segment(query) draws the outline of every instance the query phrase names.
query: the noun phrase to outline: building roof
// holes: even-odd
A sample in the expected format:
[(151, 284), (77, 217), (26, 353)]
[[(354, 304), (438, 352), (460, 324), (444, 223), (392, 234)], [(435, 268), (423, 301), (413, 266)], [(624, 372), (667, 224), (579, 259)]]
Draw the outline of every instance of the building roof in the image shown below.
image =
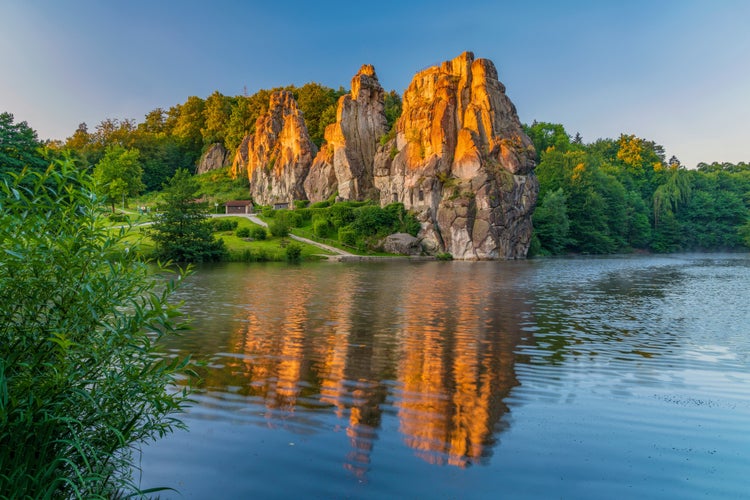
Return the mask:
[(230, 206), (228, 207), (235, 206), (243, 207), (246, 206), (253, 205), (253, 202), (250, 200), (233, 200), (225, 203), (224, 206)]

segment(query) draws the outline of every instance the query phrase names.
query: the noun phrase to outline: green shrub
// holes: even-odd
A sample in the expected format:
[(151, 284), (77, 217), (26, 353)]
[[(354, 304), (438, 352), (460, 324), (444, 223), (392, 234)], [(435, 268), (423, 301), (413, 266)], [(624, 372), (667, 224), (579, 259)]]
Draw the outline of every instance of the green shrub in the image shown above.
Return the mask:
[(251, 233), (251, 231), (249, 227), (246, 226), (241, 228), (237, 229), (236, 234), (236, 236), (242, 238), (246, 238), (250, 237)]
[(284, 222), (287, 226), (292, 227), (300, 227), (302, 224), (302, 216), (295, 211), (282, 210), (277, 212), (276, 218)]
[(322, 238), (327, 238), (330, 233), (331, 226), (327, 219), (322, 218), (318, 218), (313, 220), (312, 229), (315, 236)]
[(337, 229), (346, 225), (352, 222), (356, 219), (354, 208), (351, 203), (346, 202), (342, 203), (337, 203), (331, 206), (329, 210), (329, 219), (334, 228)]
[(300, 244), (293, 242), (287, 245), (285, 251), (286, 256), (286, 260), (289, 262), (296, 263), (301, 261), (302, 246)]
[(260, 226), (256, 226), (252, 229), (251, 234), (252, 238), (256, 240), (265, 240), (267, 237), (267, 232), (265, 228)]
[(312, 217), (313, 212), (311, 209), (307, 208), (296, 209), (295, 211), (300, 217), (304, 226), (305, 222), (306, 223), (310, 222)]
[(355, 219), (351, 225), (359, 234), (369, 236), (380, 234), (387, 234), (392, 232), (391, 229), (394, 224), (395, 219), (391, 211), (385, 210), (377, 206), (372, 205), (362, 207), (357, 210)]
[(435, 255), (436, 259), (440, 261), (448, 261), (453, 260), (452, 254), (451, 254), (447, 252), (440, 252)]
[(309, 204), (309, 200), (294, 200), (294, 208), (297, 209), (301, 209), (306, 208)]
[(108, 219), (112, 222), (116, 222), (120, 223), (125, 222), (128, 220), (128, 216), (126, 214), (118, 213), (112, 213), (108, 215)]
[(98, 221), (103, 208), (93, 192), (91, 178), (72, 164), (61, 163), (38, 175), (24, 171), (0, 184), (0, 294), (0, 418), (0, 495), (15, 498), (121, 498), (139, 492), (130, 472), (138, 466), (133, 451), (183, 425), (175, 417), (186, 404), (186, 393), (173, 390), (177, 375), (184, 374), (185, 361), (165, 357), (155, 348), (161, 338), (180, 328), (175, 319), (179, 312), (168, 300), (176, 285), (156, 276), (174, 276), (166, 268), (148, 266), (137, 257), (138, 252), (128, 251), (127, 231), (109, 232)]
[(326, 208), (330, 206), (331, 202), (327, 200), (323, 201), (322, 201), (314, 203), (310, 205), (310, 208), (316, 208), (314, 209), (322, 208)]
[(358, 235), (356, 231), (348, 226), (339, 229), (338, 234), (338, 239), (342, 244), (354, 247), (357, 243), (357, 239)]
[(272, 236), (277, 237), (281, 237), (281, 238), (289, 236), (289, 227), (284, 221), (278, 220), (273, 220), (269, 225), (269, 230)]
[(266, 218), (274, 218), (276, 214), (276, 212), (273, 208), (268, 206), (264, 206), (261, 210), (261, 215)]
[(228, 231), (232, 231), (236, 229), (238, 225), (238, 221), (233, 219), (223, 218), (212, 218), (211, 220), (212, 230), (215, 232)]

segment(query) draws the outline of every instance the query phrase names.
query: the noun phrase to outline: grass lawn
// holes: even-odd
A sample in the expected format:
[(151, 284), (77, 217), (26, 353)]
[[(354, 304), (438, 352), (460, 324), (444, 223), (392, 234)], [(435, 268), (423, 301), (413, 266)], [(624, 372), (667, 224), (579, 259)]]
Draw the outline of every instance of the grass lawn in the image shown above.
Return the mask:
[[(269, 232), (266, 240), (253, 240), (249, 238), (241, 238), (236, 235), (236, 231), (223, 231), (214, 233), (217, 238), (223, 239), (230, 254), (229, 261), (286, 261), (286, 248), (289, 244), (293, 243), (302, 247), (301, 260), (319, 260), (321, 255), (327, 255), (331, 253), (312, 245), (294, 241), (289, 238), (281, 238), (271, 237)], [(238, 221), (237, 229), (244, 227), (254, 228), (258, 226), (244, 217), (227, 217), (226, 219)]]

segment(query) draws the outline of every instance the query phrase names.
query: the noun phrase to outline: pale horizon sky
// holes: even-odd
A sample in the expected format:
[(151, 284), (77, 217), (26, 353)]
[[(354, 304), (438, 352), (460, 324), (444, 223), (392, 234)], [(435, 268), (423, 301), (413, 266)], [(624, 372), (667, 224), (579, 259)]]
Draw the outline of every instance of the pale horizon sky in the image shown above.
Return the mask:
[(373, 64), (383, 87), (403, 93), (415, 72), (468, 51), (494, 62), (523, 123), (539, 121), (561, 123), (572, 136), (578, 131), (586, 142), (627, 133), (654, 141), (690, 168), (701, 162), (749, 162), (750, 114), (750, 0), (558, 1), (431, 1), (329, 2), (178, 1), (0, 0), (0, 112), (7, 111), (37, 130), (40, 139), (66, 139), (84, 121), (92, 131), (104, 118), (143, 120), (146, 113), (158, 107), (166, 109), (194, 95), (204, 98), (216, 90), (226, 95), (252, 94), (260, 89), (314, 81), (335, 88), (349, 88), (351, 78), (362, 64)]

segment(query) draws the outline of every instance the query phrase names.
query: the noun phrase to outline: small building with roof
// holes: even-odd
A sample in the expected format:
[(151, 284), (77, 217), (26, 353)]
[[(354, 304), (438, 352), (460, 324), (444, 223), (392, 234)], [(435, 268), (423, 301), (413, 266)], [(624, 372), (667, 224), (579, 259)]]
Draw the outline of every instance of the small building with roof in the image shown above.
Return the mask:
[(226, 214), (249, 214), (254, 213), (254, 206), (252, 200), (233, 200), (225, 203), (224, 205)]

